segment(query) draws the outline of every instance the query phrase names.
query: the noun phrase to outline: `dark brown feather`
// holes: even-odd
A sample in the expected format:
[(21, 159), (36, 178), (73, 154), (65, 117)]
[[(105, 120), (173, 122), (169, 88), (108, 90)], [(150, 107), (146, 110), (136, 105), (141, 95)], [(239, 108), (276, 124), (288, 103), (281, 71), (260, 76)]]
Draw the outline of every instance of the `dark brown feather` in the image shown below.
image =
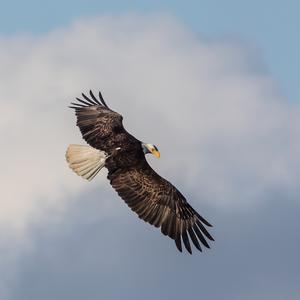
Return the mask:
[(177, 238), (176, 236), (175, 243), (177, 248), (181, 253), (182, 251), (181, 238), (179, 235)]
[(187, 250), (191, 255), (192, 253), (192, 252), (188, 236), (186, 231), (185, 230), (182, 234), (182, 238), (185, 246)]

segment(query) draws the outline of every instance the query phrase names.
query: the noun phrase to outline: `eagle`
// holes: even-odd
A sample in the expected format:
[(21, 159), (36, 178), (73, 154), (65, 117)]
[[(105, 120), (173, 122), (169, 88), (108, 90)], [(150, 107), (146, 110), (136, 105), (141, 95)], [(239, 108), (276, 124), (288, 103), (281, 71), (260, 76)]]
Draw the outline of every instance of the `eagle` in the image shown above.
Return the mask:
[(78, 175), (88, 180), (92, 180), (104, 166), (108, 171), (107, 177), (111, 185), (131, 209), (143, 220), (160, 229), (163, 234), (174, 240), (178, 250), (182, 253), (182, 241), (188, 253), (192, 254), (191, 242), (201, 253), (203, 246), (210, 248), (207, 240), (214, 241), (206, 227), (212, 227), (210, 223), (194, 210), (180, 191), (168, 181), (155, 172), (147, 162), (145, 155), (149, 153), (159, 158), (160, 154), (158, 149), (155, 145), (142, 142), (126, 131), (122, 123), (123, 116), (109, 108), (100, 91), (97, 99), (91, 90), (89, 97), (82, 93), (82, 99), (76, 97), (77, 101), (72, 102), (70, 108), (74, 109), (77, 119), (77, 124), (85, 141), (89, 145), (69, 145), (66, 152), (66, 159), (71, 169)]

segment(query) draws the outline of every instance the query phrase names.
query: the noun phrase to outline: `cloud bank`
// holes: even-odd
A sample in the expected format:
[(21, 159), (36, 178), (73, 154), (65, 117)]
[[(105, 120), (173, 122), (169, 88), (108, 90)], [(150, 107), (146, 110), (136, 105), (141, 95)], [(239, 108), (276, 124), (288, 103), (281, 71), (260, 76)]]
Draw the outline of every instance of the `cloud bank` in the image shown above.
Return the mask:
[(195, 189), (200, 191), (199, 198), (192, 201), (208, 201), (213, 205), (228, 205), (232, 208), (264, 200), (269, 190), (286, 193), (290, 199), (298, 189), (296, 180), (299, 176), (299, 162), (297, 155), (299, 148), (299, 107), (282, 98), (277, 86), (266, 72), (257, 53), (238, 42), (208, 40), (193, 34), (172, 19), (159, 17), (153, 19), (132, 15), (118, 18), (106, 17), (79, 21), (68, 28), (54, 31), (44, 36), (18, 36), (0, 39), (1, 82), (2, 116), (1, 122), (2, 148), (2, 196), (1, 224), (21, 226), (37, 210), (42, 210), (45, 205), (53, 205), (55, 209), (63, 206), (63, 200), (87, 187), (66, 168), (64, 153), (66, 145), (73, 142), (82, 143), (78, 130), (74, 125), (74, 115), (66, 106), (76, 97), (90, 88), (97, 90), (101, 89), (109, 104), (124, 115), (125, 126), (140, 139), (158, 144), (162, 153), (162, 158), (159, 162), (151, 161), (160, 172), (177, 182), (187, 191)]
[[(300, 166), (298, 156), (300, 148), (299, 139), (299, 105), (282, 97), (277, 83), (273, 81), (257, 50), (239, 41), (211, 40), (192, 33), (176, 20), (165, 16), (147, 17), (133, 14), (124, 16), (110, 16), (79, 20), (66, 28), (58, 29), (42, 36), (21, 35), (0, 39), (0, 94), (2, 115), (0, 120), (1, 146), (1, 199), (0, 222), (2, 263), (8, 270), (3, 276), (3, 285), (15, 284), (15, 275), (20, 267), (10, 249), (24, 257), (26, 252), (32, 253), (35, 243), (40, 241), (33, 228), (47, 226), (47, 230), (67, 216), (66, 210), (72, 208), (78, 197), (83, 208), (89, 196), (88, 191), (102, 195), (96, 224), (100, 226), (99, 219), (114, 223), (116, 218), (124, 218), (126, 210), (117, 197), (109, 188), (105, 172), (101, 172), (92, 183), (88, 184), (69, 170), (63, 156), (68, 143), (84, 143), (75, 124), (74, 113), (66, 107), (76, 97), (90, 89), (101, 90), (109, 106), (123, 114), (125, 127), (138, 138), (157, 145), (162, 155), (160, 160), (149, 159), (152, 166), (161, 174), (179, 187), (196, 209), (217, 212), (223, 217), (240, 212), (265, 210), (272, 201), (285, 201), (289, 206), (298, 205)], [(213, 224), (218, 220), (204, 213)], [(85, 218), (91, 218), (92, 209), (86, 212)], [(67, 258), (60, 253), (58, 261)], [(129, 218), (134, 217), (128, 209)]]

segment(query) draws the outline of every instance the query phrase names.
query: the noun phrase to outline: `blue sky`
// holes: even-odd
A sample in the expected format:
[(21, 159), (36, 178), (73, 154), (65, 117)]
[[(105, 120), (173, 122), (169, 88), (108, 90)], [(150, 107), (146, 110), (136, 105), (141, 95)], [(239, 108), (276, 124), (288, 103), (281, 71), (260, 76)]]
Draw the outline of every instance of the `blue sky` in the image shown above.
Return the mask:
[(34, 0), (22, 1), (2, 1), (0, 16), (0, 33), (7, 35), (22, 32), (42, 33), (67, 24), (78, 17), (101, 14), (109, 14), (122, 13), (130, 11), (147, 13), (160, 12), (167, 12), (177, 17), (195, 31), (205, 35), (209, 38), (220, 37), (230, 37), (240, 39), (258, 48), (264, 58), (267, 68), (278, 81), (284, 95), (291, 101), (300, 101), (299, 79), (300, 61), (299, 57), (300, 49), (299, 29), (300, 25), (299, 15), (300, 5), (299, 1), (293, 0), (281, 1), (277, 0), (249, 1), (230, 0), (226, 1), (160, 1), (156, 0), (150, 1), (102, 1), (94, 0), (80, 1), (76, 0), (70, 1), (65, 0), (41, 1)]
[[(300, 246), (300, 185), (300, 109), (298, 84), (299, 52), (297, 9), (299, 5), (295, 2), (253, 1), (248, 6), (240, 1), (181, 1), (51, 1), (11, 1), (2, 4), (0, 14), (0, 95), (1, 107), (0, 130), (1, 165), (0, 230), (0, 300), (139, 299), (181, 299), (186, 298), (216, 300), (296, 300), (300, 299), (298, 250)], [(88, 89), (101, 90), (108, 105), (123, 115), (125, 128), (139, 139), (157, 145), (162, 158), (146, 157), (151, 166), (180, 189), (193, 207), (215, 226), (210, 230), (216, 241), (204, 253), (179, 253), (173, 242), (156, 229), (138, 219), (112, 189), (103, 170), (89, 183), (72, 173), (65, 160), (65, 150), (70, 143), (84, 144), (73, 112), (66, 106)]]

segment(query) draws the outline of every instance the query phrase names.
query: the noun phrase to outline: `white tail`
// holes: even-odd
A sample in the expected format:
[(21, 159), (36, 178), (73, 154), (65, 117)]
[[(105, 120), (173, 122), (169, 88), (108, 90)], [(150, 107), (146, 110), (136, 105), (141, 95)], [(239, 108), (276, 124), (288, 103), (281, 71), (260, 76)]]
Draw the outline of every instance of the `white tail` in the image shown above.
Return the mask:
[(103, 167), (105, 165), (105, 161), (107, 157), (106, 152), (98, 150), (92, 147), (84, 145), (76, 145), (72, 144), (67, 148), (66, 155), (66, 159), (68, 163), (70, 168), (78, 175), (88, 180), (92, 180)]

